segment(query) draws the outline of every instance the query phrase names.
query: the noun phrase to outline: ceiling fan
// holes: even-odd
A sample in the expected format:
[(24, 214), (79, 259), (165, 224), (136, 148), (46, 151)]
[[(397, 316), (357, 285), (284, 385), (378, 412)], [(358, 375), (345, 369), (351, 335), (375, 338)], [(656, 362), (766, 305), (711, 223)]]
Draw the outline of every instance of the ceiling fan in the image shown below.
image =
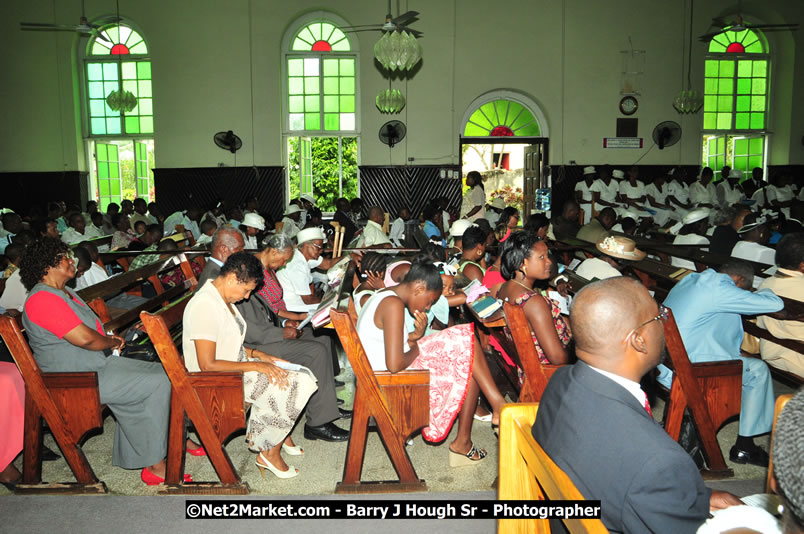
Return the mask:
[(720, 30), (699, 36), (699, 40), (703, 42), (708, 42), (714, 37), (727, 31), (741, 32), (747, 29), (760, 30), (764, 32), (795, 30), (798, 28), (798, 23), (772, 24), (753, 24), (744, 22), (742, 15), (741, 2), (739, 2), (737, 15), (733, 21), (728, 21), (721, 17), (713, 18), (712, 26), (720, 28)]
[(74, 31), (80, 34), (91, 35), (109, 44), (113, 44), (99, 31), (101, 27), (110, 23), (120, 22), (120, 16), (112, 16), (101, 19), (94, 24), (90, 24), (85, 14), (84, 0), (82, 0), (82, 14), (77, 25), (71, 25), (48, 23), (20, 22), (21, 30), (34, 31)]
[(388, 0), (388, 11), (385, 17), (385, 22), (381, 24), (371, 24), (347, 26), (341, 27), (342, 31), (349, 32), (374, 31), (394, 32), (392, 31), (405, 31), (417, 38), (424, 34), (420, 31), (408, 28), (408, 24), (410, 24), (416, 20), (420, 12), (414, 11), (408, 11), (394, 18), (391, 12), (391, 0)]

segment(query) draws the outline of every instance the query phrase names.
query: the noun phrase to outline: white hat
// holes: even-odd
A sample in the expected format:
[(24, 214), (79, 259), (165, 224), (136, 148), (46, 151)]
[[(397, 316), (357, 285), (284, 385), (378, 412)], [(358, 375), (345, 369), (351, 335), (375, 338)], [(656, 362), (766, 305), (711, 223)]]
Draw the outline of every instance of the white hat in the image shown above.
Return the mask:
[(251, 212), (245, 215), (241, 225), (255, 228), (261, 231), (265, 229), (265, 222), (264, 218), (256, 213)]
[(457, 219), (451, 226), (449, 232), (450, 237), (461, 237), (464, 233), (469, 227), (476, 226), (473, 222), (467, 219)]
[(707, 208), (699, 208), (691, 211), (686, 214), (682, 219), (682, 224), (685, 225), (691, 224), (699, 221), (710, 216), (711, 211)]
[(638, 261), (645, 258), (646, 253), (636, 248), (635, 241), (629, 238), (618, 236), (610, 236), (601, 240), (596, 243), (596, 248), (600, 251), (610, 256), (617, 258)]
[(630, 218), (637, 222), (638, 222), (640, 218), (644, 216), (636, 212), (630, 210), (626, 210), (621, 216), (621, 220), (626, 218)]
[(505, 209), (506, 205), (504, 200), (500, 197), (495, 197), (491, 203), (491, 207), (498, 209)]
[(674, 175), (675, 168), (670, 168), (670, 169), (667, 173), (668, 176), (670, 176)]
[(584, 167), (583, 173), (584, 175), (595, 174), (596, 172), (596, 170), (594, 166), (586, 166), (588, 167)]
[(612, 171), (612, 176), (613, 178), (622, 179), (626, 176), (625, 175), (623, 171), (618, 169), (616, 169)]
[(300, 196), (299, 198), (307, 201), (314, 205), (315, 205), (316, 201), (312, 194), (306, 193), (301, 195)]
[(290, 215), (296, 213), (298, 213), (302, 211), (301, 209), (298, 205), (294, 204), (290, 204), (287, 209), (285, 213), (285, 215)]
[(314, 240), (326, 240), (326, 237), (323, 231), (320, 227), (309, 227), (311, 228), (306, 228), (300, 231), (296, 234), (297, 244), (301, 245), (306, 242)]
[(742, 171), (737, 169), (731, 169), (729, 174), (728, 177), (730, 179), (742, 179), (744, 175)]

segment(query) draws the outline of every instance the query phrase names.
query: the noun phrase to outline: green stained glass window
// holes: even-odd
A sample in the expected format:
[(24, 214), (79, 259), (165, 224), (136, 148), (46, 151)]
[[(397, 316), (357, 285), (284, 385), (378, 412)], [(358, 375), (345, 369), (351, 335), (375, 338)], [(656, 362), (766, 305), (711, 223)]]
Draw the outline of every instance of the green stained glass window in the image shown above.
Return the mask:
[(540, 136), (540, 130), (539, 123), (531, 112), (521, 104), (512, 100), (504, 99), (498, 99), (486, 103), (477, 108), (470, 116), (462, 135), (469, 137), (476, 136)]
[[(123, 136), (149, 134), (153, 134), (153, 109), (150, 60), (145, 57), (148, 51), (146, 43), (139, 33), (124, 25), (112, 25), (101, 30), (101, 36), (105, 39), (95, 38), (90, 40), (86, 65), (89, 128), (91, 136), (106, 135)], [(117, 90), (130, 91), (137, 99), (137, 106), (130, 111), (113, 111), (105, 102), (110, 93)]]
[(762, 167), (764, 156), (764, 138), (760, 137), (735, 137), (733, 141), (733, 168), (743, 171), (745, 173), (749, 173), (754, 167)]
[(753, 30), (747, 29), (740, 31), (730, 31), (727, 27), (725, 30), (712, 38), (709, 45), (709, 53), (767, 53), (762, 36)]
[(293, 38), (291, 48), (292, 52), (306, 52), (287, 57), (288, 90), (287, 95), (288, 127), (290, 131), (321, 131), (328, 132), (356, 130), (356, 57), (330, 53), (351, 51), (350, 44), (344, 33), (330, 22), (316, 22), (305, 26)]

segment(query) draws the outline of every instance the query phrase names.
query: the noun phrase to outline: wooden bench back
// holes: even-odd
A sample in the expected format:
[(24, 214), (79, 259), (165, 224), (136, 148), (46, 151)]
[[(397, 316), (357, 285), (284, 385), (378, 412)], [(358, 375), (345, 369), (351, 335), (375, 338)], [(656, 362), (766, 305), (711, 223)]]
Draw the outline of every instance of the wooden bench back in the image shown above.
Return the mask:
[[(245, 427), (242, 372), (187, 372), (183, 359), (177, 349), (170, 329), (182, 321), (184, 310), (192, 295), (188, 295), (154, 314), (141, 312), (140, 317), (165, 369), (172, 386), (171, 409), (165, 493), (177, 494), (196, 493), (207, 493), (245, 494), (249, 492), (248, 485), (243, 483), (221, 444), (235, 432)], [(183, 483), (185, 451), (185, 413), (192, 422), (222, 484), (199, 483), (189, 484)]]
[(561, 365), (554, 365), (541, 363), (532, 338), (531, 329), (522, 307), (505, 301), (503, 307), (506, 323), (509, 329), (521, 367), (525, 374), (525, 381), (519, 395), (519, 402), (538, 402), (545, 389), (550, 378)]
[(781, 412), (793, 396), (793, 394), (785, 394), (780, 396), (776, 399), (774, 411), (774, 418), (769, 449), (770, 456), (766, 479), (765, 493), (774, 493), (772, 485), (772, 479), (774, 478), (773, 469), (773, 458), (772, 453), (775, 437), (776, 424)]
[[(103, 426), (101, 406), (96, 372), (54, 373), (42, 373), (23, 334), (17, 321), (13, 318), (3, 315), (0, 319), (0, 333), (20, 371), (26, 386), (23, 479), (23, 486), (38, 486), (41, 480), (42, 417), (46, 421), (78, 483), (39, 487), (40, 492), (106, 493), (106, 487), (95, 475), (79, 445), (88, 432)], [(26, 489), (20, 486), (21, 493)]]
[(691, 363), (673, 315), (672, 310), (668, 310), (668, 318), (664, 323), (665, 342), (669, 361), (665, 363), (674, 370), (675, 374), (665, 409), (665, 429), (674, 440), (679, 439), (684, 409), (689, 409), (698, 431), (712, 474), (720, 476), (732, 476), (733, 472), (727, 467), (716, 437), (716, 432), (726, 420), (739, 415), (741, 408), (742, 376), (742, 360), (737, 360)]
[[(576, 500), (583, 501), (584, 497), (566, 473), (557, 466), (533, 437), (531, 431), (538, 409), (538, 403), (505, 404), (501, 412), (499, 441), (500, 446), (498, 500), (520, 500), (524, 502), (546, 502), (550, 500)], [(550, 533), (549, 519), (503, 519), (498, 521), (498, 534), (519, 534)], [(590, 533), (604, 533), (608, 532), (600, 519), (568, 519), (563, 522), (571, 534)]]

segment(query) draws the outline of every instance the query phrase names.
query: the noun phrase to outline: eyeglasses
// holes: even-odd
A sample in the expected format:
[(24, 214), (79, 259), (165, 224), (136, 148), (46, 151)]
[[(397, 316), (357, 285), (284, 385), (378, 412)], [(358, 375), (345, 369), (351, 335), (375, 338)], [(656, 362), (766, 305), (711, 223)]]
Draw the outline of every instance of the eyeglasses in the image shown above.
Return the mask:
[(641, 328), (654, 321), (658, 320), (664, 322), (668, 319), (669, 315), (669, 309), (661, 304), (659, 307), (659, 314), (647, 321), (641, 324), (633, 330), (635, 331)]

